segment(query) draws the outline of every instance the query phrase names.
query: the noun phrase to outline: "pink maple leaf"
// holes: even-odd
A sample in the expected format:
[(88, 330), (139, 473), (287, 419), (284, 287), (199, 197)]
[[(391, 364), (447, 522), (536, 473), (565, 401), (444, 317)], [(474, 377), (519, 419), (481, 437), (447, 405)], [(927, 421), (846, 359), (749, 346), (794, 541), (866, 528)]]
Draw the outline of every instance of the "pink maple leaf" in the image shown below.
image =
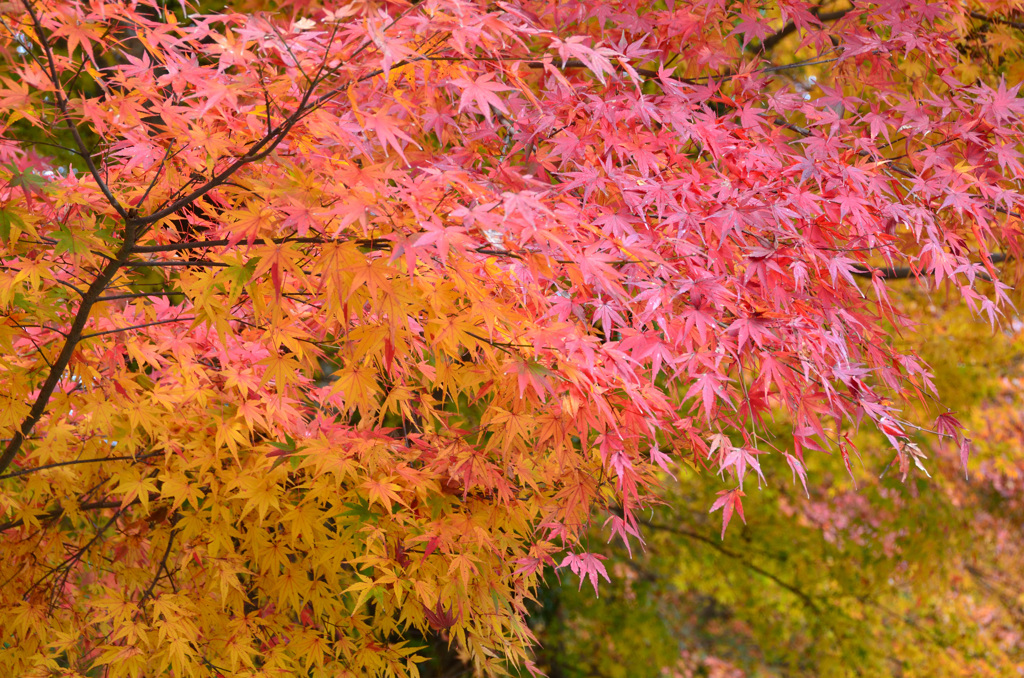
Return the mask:
[(572, 572), (580, 577), (580, 589), (584, 580), (589, 578), (595, 590), (595, 595), (598, 595), (598, 589), (599, 577), (603, 577), (605, 580), (611, 582), (604, 565), (600, 561), (606, 558), (600, 555), (587, 553), (569, 554), (561, 563), (557, 568), (560, 568), (568, 566)]
[(719, 493), (719, 497), (712, 506), (709, 512), (713, 512), (722, 509), (723, 511), (723, 523), (721, 537), (724, 540), (725, 533), (734, 511), (738, 514), (745, 525), (745, 519), (741, 499), (746, 494), (738, 487), (732, 490), (724, 490)]
[(473, 104), (484, 116), (489, 124), (491, 121), (491, 107), (507, 116), (509, 112), (501, 98), (497, 96), (496, 92), (513, 90), (513, 88), (493, 81), (494, 73), (487, 73), (474, 80), (463, 78), (453, 79), (450, 83), (461, 88), (462, 92), (459, 108), (460, 113)]

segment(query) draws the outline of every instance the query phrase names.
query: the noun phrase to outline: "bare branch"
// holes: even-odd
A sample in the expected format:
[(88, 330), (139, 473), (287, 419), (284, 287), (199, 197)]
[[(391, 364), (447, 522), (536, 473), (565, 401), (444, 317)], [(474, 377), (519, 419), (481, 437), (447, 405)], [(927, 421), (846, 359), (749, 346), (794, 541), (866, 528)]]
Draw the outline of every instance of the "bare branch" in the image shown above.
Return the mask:
[(69, 461), (52, 463), (26, 469), (0, 476), (0, 480), (14, 478), (45, 470), (62, 467), (85, 464), (100, 463), (120, 461), (129, 461), (136, 462), (145, 460), (153, 457), (160, 456), (163, 452), (154, 452), (148, 454), (137, 456), (129, 456), (107, 457), (84, 459), (78, 459)]
[[(142, 196), (136, 204), (142, 206), (152, 190), (155, 186), (166, 164), (173, 156), (172, 152), (173, 144), (169, 144), (165, 152), (164, 157), (159, 164), (153, 178), (150, 182)], [(185, 148), (184, 146), (183, 149), (179, 149), (178, 153)]]
[(176, 260), (156, 261), (126, 262), (125, 266), (129, 268), (164, 267), (229, 267), (230, 264), (205, 260), (186, 260), (182, 261)]
[(172, 528), (168, 537), (168, 541), (162, 557), (159, 563), (153, 579), (147, 589), (140, 598), (137, 605), (141, 611), (146, 601), (153, 595), (155, 588), (161, 577), (161, 572), (167, 572), (167, 565), (173, 545), (174, 539), (177, 534), (177, 528)]
[[(774, 34), (765, 38), (761, 45), (764, 52), (770, 52), (783, 40), (797, 30), (796, 24), (790, 20), (784, 27)], [(816, 7), (811, 10), (811, 14), (815, 16), (821, 23), (826, 23), (839, 20), (851, 11), (852, 8), (830, 12), (821, 12), (820, 7)], [(751, 45), (751, 48), (756, 48)]]
[[(269, 245), (274, 244), (328, 244), (342, 242), (354, 242), (357, 246), (375, 249), (388, 249), (391, 245), (391, 241), (371, 238), (357, 239), (353, 241), (332, 239), (327, 237), (285, 237), (283, 238), (258, 238), (253, 240), (251, 244)], [(229, 239), (223, 239), (173, 243), (158, 245), (146, 245), (133, 247), (132, 253), (140, 254), (191, 250), (218, 247), (223, 247), (229, 244)], [(250, 244), (247, 240), (245, 244)]]
[[(121, 502), (116, 500), (100, 500), (102, 501), (89, 502), (80, 504), (77, 508), (81, 511), (88, 511), (118, 508), (121, 506)], [(0, 524), (0, 533), (23, 525), (24, 521), (21, 518)], [(51, 520), (60, 516), (65, 512), (63, 507), (58, 506), (43, 515), (47, 520)], [(136, 498), (129, 506), (140, 501)]]
[(195, 316), (187, 316), (177, 318), (151, 322), (127, 327), (101, 331), (81, 336), (79, 340), (82, 341), (101, 336), (161, 325), (170, 324), (195, 320)]
[(752, 571), (763, 576), (794, 595), (806, 606), (816, 613), (820, 612), (818, 606), (810, 595), (796, 586), (782, 579), (777, 575), (751, 562), (738, 553), (723, 546), (713, 539), (703, 535), (681, 528), (644, 521), (644, 525), (652, 529), (686, 537), (704, 543), (724, 555), (739, 562)]
[[(918, 276), (920, 272), (916, 273), (911, 267), (887, 267), (881, 268), (859, 267), (851, 272), (854, 276), (871, 278), (877, 275), (883, 279), (889, 280), (904, 279)], [(1008, 260), (1008, 255), (1001, 253), (995, 253), (989, 256), (991, 263), (996, 264), (1002, 263)]]
[(1024, 22), (1016, 21), (1000, 17), (989, 16), (977, 11), (971, 11), (969, 16), (977, 20), (1005, 25), (1015, 28), (1019, 30), (1024, 30)]
[(118, 300), (141, 298), (158, 297), (164, 296), (168, 297), (177, 296), (185, 296), (183, 292), (167, 291), (153, 291), (151, 292), (138, 292), (109, 295), (101, 297), (96, 302), (106, 302)]
[(24, 595), (28, 596), (31, 591), (51, 577), (59, 577), (62, 571), (69, 571), (73, 568), (75, 563), (82, 559), (91, 548), (102, 536), (120, 517), (129, 505), (123, 506), (118, 503), (118, 509), (103, 526), (98, 529), (93, 537), (83, 546), (74, 553), (66, 558), (61, 564), (53, 568), (26, 589)]

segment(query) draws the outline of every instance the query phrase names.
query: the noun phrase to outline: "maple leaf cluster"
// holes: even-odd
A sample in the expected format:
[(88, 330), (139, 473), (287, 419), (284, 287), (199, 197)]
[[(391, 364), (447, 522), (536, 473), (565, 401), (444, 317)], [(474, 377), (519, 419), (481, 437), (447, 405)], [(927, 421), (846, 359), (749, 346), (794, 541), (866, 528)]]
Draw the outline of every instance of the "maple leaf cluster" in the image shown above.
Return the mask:
[[(807, 3), (468, 2), (456, 0), (289, 7), (284, 14), (176, 11), (156, 3), (30, 1), (5, 13), (0, 80), (0, 392), (1, 669), (24, 677), (56, 670), (119, 676), (415, 674), (419, 656), (409, 634), (447, 634), (487, 673), (513, 662), (531, 668), (524, 606), (546, 568), (565, 568), (597, 584), (607, 571), (583, 540), (595, 511), (609, 507), (608, 536), (639, 542), (638, 517), (673, 464), (683, 461), (723, 476), (723, 532), (765, 464), (779, 457), (806, 484), (804, 452), (836, 450), (849, 461), (852, 429), (867, 420), (889, 438), (904, 474), (918, 458), (897, 404), (903, 397), (932, 395), (927, 366), (891, 339), (907, 321), (887, 297), (885, 268), (901, 263), (994, 320), (1007, 290), (992, 265), (993, 246), (1018, 255), (1021, 111), (1017, 85), (960, 82), (951, 35), (964, 17), (924, 1), (859, 5), (826, 24)], [(793, 23), (804, 59), (776, 64), (754, 48)], [(795, 450), (776, 454), (763, 424), (775, 412), (792, 418)], [(946, 416), (938, 433), (966, 441), (955, 418)]]

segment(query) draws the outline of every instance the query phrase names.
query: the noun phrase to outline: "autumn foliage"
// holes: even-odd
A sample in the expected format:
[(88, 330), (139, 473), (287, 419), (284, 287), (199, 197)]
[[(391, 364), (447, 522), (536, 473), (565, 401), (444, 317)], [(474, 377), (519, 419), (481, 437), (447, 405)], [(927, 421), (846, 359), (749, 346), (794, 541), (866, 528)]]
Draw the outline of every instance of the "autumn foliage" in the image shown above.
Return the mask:
[[(1007, 302), (993, 262), (1019, 253), (1022, 112), (1016, 81), (980, 69), (962, 43), (979, 21), (969, 8), (919, 0), (827, 7), (798, 2), (474, 2), (458, 0), (184, 8), (156, 2), (5, 2), (0, 43), (0, 394), (0, 674), (17, 676), (416, 675), (418, 638), (446, 638), (485, 673), (531, 664), (524, 610), (545, 570), (573, 572), (595, 589), (608, 576), (590, 527), (635, 549), (643, 539), (638, 517), (679, 462), (720, 475), (722, 535), (770, 464), (785, 468), (800, 486), (815, 483), (806, 456), (835, 453), (852, 472), (858, 426), (880, 432), (895, 475), (927, 467), (901, 403), (935, 398), (928, 366), (895, 338), (909, 321), (887, 291), (887, 279), (912, 274), (949, 291), (990, 322)], [(969, 455), (970, 443), (956, 417), (937, 404), (928, 430)], [(775, 63), (767, 46), (794, 35), (792, 55)], [(768, 434), (773, 416), (793, 423), (782, 444)]]

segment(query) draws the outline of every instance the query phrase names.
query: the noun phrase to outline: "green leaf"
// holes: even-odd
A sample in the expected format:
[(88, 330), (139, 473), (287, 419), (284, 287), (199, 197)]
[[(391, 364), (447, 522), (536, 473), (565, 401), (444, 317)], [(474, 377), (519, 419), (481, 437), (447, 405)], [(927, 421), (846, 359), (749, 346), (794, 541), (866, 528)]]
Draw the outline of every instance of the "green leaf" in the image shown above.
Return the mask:
[(12, 211), (6, 209), (0, 208), (0, 241), (6, 243), (10, 243), (12, 239), (12, 232), (14, 235), (13, 240), (17, 240), (20, 233), (24, 228), (25, 224), (21, 217)]
[(54, 250), (60, 254), (82, 254), (89, 251), (88, 246), (74, 235), (70, 230), (62, 229), (49, 234), (55, 241)]
[(380, 516), (370, 510), (368, 502), (361, 502), (356, 503), (354, 502), (344, 504), (349, 510), (341, 514), (340, 516), (356, 518), (356, 522), (363, 522), (380, 519)]

